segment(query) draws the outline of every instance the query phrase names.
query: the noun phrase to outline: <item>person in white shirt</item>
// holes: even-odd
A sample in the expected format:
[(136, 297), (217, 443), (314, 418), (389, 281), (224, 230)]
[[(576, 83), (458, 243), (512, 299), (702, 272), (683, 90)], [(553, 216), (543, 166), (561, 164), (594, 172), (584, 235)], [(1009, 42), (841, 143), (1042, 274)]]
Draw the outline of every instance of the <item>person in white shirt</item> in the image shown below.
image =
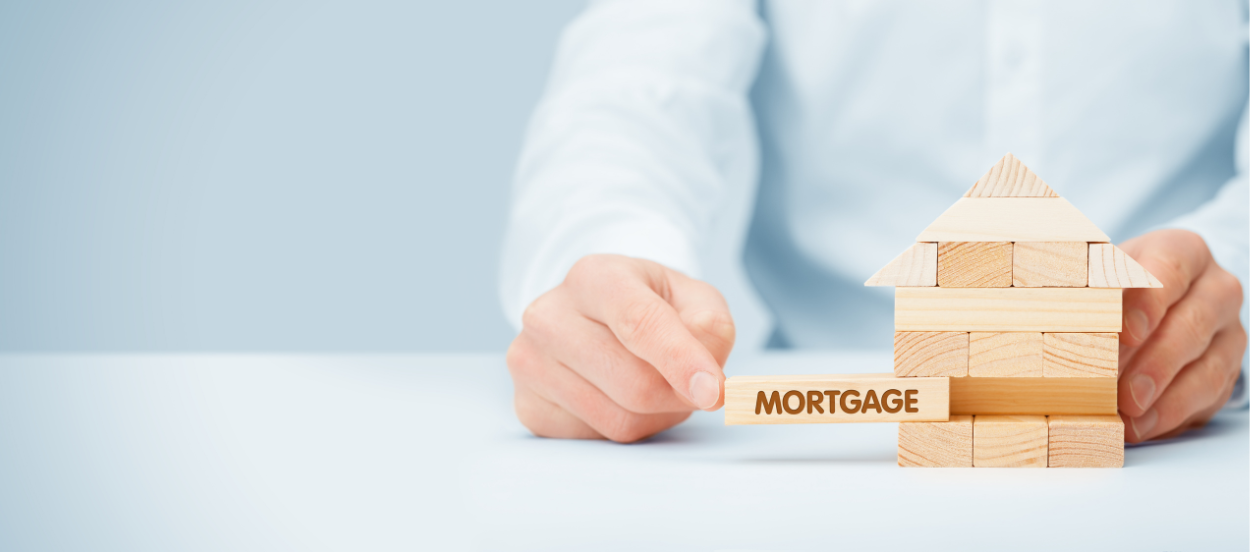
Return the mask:
[(708, 227), (730, 189), (759, 185), (744, 255), (746, 270), (776, 319), (770, 347), (888, 346), (893, 334), (890, 288), (864, 288), (862, 282), (897, 253), (1006, 152), (1013, 152), (1163, 282), (1166, 287), (1125, 292), (1119, 403), (1130, 443), (1170, 436), (1204, 423), (1225, 404), (1244, 402), (1242, 367), (1248, 337), (1240, 319), (1250, 265), (1250, 188), (1247, 183), (1247, 7), (1245, 1), (864, 1), (626, 0), (593, 3), (562, 35), (547, 89), (532, 119), (517, 171), (500, 281), (504, 311), (519, 332), (508, 353), (518, 418), (537, 436), (635, 441), (682, 422), (695, 409), (714, 410), (722, 405), (723, 367), (735, 340), (734, 322), (720, 293), (699, 278), (698, 251), (709, 243)]

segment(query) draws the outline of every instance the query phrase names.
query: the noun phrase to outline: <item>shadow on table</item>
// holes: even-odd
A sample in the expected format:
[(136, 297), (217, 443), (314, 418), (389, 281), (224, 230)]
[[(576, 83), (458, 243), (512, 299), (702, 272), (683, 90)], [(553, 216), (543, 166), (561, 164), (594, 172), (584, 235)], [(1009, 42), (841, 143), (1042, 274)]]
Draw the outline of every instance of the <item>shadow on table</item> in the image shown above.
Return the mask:
[(1162, 460), (1155, 452), (1161, 452), (1172, 449), (1177, 446), (1191, 445), (1195, 442), (1204, 441), (1237, 433), (1244, 434), (1246, 424), (1245, 411), (1237, 411), (1218, 414), (1203, 427), (1187, 431), (1173, 438), (1162, 440), (1156, 440), (1135, 444), (1126, 444), (1125, 467), (1129, 467), (1152, 463)]

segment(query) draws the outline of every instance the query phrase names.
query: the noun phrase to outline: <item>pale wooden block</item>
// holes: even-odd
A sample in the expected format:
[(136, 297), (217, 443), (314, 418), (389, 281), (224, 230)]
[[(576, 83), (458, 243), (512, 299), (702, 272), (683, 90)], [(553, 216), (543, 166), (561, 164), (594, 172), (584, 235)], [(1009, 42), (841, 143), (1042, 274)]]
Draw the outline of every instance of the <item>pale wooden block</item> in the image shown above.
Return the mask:
[(1043, 334), (1039, 332), (971, 332), (969, 336), (969, 352), (968, 375), (976, 377), (1043, 377)]
[(1060, 197), (1048, 185), (1012, 154), (1008, 153), (970, 188), (963, 197)]
[(898, 437), (898, 465), (902, 467), (972, 467), (973, 433), (973, 417), (968, 415), (958, 415), (945, 422), (904, 422), (899, 424)]
[(1089, 245), (1085, 242), (1015, 242), (1013, 254), (1012, 285), (1016, 287), (1087, 287), (1089, 260), (1088, 262)]
[(949, 397), (949, 378), (896, 378), (889, 374), (838, 374), (834, 375), (747, 376), (729, 377), (725, 383), (725, 425), (759, 424), (842, 423), (927, 421), (948, 421)]
[(978, 377), (961, 378), (950, 378), (949, 389), (949, 409), (951, 414), (1034, 414), (1038, 415), (1067, 414), (1109, 415), (1118, 412), (1117, 378)]
[(973, 467), (1047, 467), (1048, 459), (1048, 430), (1046, 417), (1038, 415), (975, 415), (973, 422)]
[(1044, 352), (1043, 377), (1118, 377), (1118, 333), (1045, 333), (1044, 338)]
[(1117, 289), (1074, 288), (907, 288), (895, 289), (895, 331), (1074, 332), (1121, 332), (1121, 291)]
[(1089, 247), (1088, 286), (1099, 288), (1163, 288), (1161, 282), (1151, 274), (1147, 270), (1117, 247), (1107, 243), (1091, 243)]
[(1011, 242), (940, 242), (938, 245), (937, 282), (938, 287), (959, 288), (1006, 288), (1012, 285), (1012, 264), (1013, 246)]
[(931, 287), (937, 285), (937, 243), (916, 243), (907, 249), (865, 282), (865, 286), (896, 286)]
[(969, 344), (967, 332), (895, 332), (894, 341), (894, 376), (901, 377), (931, 376), (963, 377), (968, 375)]
[(961, 198), (926, 228), (916, 240), (922, 242), (967, 241), (1024, 241), (1028, 242), (1059, 241), (1110, 242), (1109, 238), (1078, 210), (1063, 198)]
[(1048, 418), (1048, 467), (1123, 467), (1124, 459), (1124, 424), (1119, 415), (1094, 416), (1072, 415), (1053, 415)]

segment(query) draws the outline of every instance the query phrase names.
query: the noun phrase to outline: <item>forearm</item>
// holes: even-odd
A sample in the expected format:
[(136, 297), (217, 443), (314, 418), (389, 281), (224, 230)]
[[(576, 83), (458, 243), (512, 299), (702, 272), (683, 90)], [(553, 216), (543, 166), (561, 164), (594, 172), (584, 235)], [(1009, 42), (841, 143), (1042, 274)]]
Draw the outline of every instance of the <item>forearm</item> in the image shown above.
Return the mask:
[(668, 3), (627, 2), (596, 4), (568, 28), (561, 43), (548, 88), (531, 122), (515, 178), (512, 204), (501, 268), (500, 294), (507, 317), (519, 329), (521, 312), (534, 298), (558, 284), (571, 266), (583, 256), (596, 253), (613, 253), (652, 260), (688, 274), (698, 274), (696, 250), (729, 185), (754, 178), (756, 169), (754, 129), (746, 96), (763, 43), (763, 32), (748, 3), (718, 2), (673, 6)]

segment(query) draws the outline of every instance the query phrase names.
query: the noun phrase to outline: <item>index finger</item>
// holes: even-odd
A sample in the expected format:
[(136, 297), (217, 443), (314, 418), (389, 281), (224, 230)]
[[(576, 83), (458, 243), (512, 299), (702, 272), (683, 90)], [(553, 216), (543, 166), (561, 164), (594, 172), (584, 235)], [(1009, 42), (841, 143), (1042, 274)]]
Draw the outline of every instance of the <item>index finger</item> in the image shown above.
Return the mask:
[(1125, 289), (1123, 299), (1123, 315), (1124, 321), (1121, 343), (1127, 347), (1141, 346), (1158, 327), (1170, 307), (1187, 294), (1191, 283), (1208, 268), (1212, 258), (1204, 241), (1196, 234), (1182, 230), (1161, 230), (1126, 241), (1119, 247), (1163, 283), (1164, 288), (1147, 288)]
[(661, 294), (668, 292), (661, 266), (654, 264), (655, 270), (637, 262), (611, 266), (589, 265), (568, 274), (577, 281), (571, 288), (579, 310), (588, 317), (604, 324), (631, 353), (655, 367), (676, 391), (699, 409), (714, 410), (720, 403), (723, 374), (715, 358), (689, 331), (674, 308)]

